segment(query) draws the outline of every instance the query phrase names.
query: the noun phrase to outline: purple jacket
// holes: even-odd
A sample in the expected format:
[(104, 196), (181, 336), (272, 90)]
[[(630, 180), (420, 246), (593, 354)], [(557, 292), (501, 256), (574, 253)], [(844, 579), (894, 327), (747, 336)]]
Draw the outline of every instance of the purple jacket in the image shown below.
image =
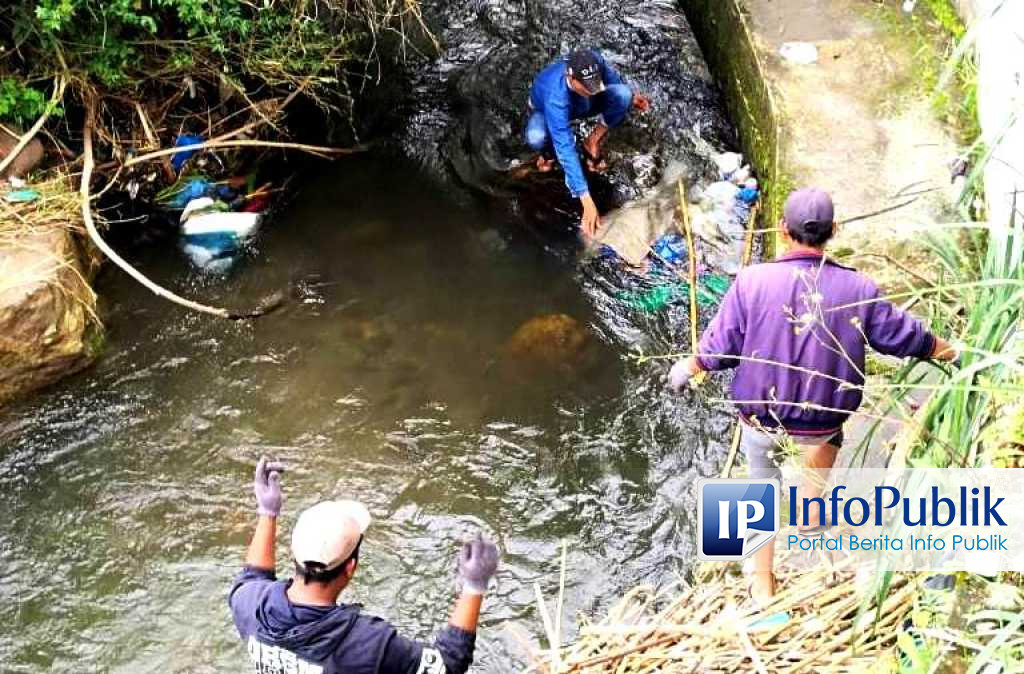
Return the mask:
[[(743, 418), (754, 417), (766, 427), (782, 427), (794, 434), (823, 434), (835, 431), (861, 403), (866, 344), (886, 355), (927, 358), (933, 353), (935, 340), (919, 321), (881, 297), (875, 282), (855, 271), (814, 253), (797, 253), (743, 269), (727, 293), (718, 312), (700, 341), (697, 360), (705, 370), (718, 370), (737, 367), (731, 394)], [(735, 358), (730, 355), (784, 363), (796, 368)], [(792, 403), (810, 403), (814, 409)]]

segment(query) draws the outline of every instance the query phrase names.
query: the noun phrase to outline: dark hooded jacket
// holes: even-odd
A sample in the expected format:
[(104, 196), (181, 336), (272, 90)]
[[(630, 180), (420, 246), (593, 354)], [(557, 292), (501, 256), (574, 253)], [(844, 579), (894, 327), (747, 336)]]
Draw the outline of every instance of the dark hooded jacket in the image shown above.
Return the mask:
[(358, 604), (342, 604), (331, 607), (294, 604), (285, 594), (292, 581), (277, 581), (273, 572), (246, 566), (238, 576), (228, 598), (235, 624), (256, 674), (422, 674), (464, 674), (471, 664), (476, 635), (449, 625), (439, 633), (432, 647), (402, 637), (391, 624), (383, 619), (363, 614)]

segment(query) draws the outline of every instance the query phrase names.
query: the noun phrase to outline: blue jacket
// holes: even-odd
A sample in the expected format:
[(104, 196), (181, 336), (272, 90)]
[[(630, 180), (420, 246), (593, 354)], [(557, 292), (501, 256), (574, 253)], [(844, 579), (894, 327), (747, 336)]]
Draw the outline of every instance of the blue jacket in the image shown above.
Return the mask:
[(236, 627), (247, 649), (249, 660), (255, 673), (290, 672), (297, 674), (456, 674), (464, 674), (471, 664), (476, 635), (448, 625), (441, 631), (432, 647), (401, 637), (392, 625), (382, 619), (362, 614), (359, 605), (316, 606), (293, 604), (285, 594), (291, 582), (276, 581), (273, 572), (246, 566), (237, 578), (228, 599)]
[(775, 261), (743, 268), (727, 293), (718, 312), (699, 342), (698, 361), (705, 370), (738, 368), (732, 383), (732, 396), (743, 418), (754, 418), (766, 427), (781, 427), (793, 434), (822, 434), (837, 430), (861, 402), (866, 350), (868, 346), (883, 354), (926, 359), (933, 354), (935, 339), (918, 320), (882, 298), (877, 286), (866, 276), (814, 253), (787, 254)]
[[(587, 115), (590, 106), (586, 98), (577, 94), (570, 89), (566, 80), (567, 60), (562, 58), (544, 68), (536, 77), (530, 90), (530, 101), (533, 109), (543, 114), (557, 157), (566, 177), (566, 182), (573, 196), (577, 198), (587, 194), (589, 190), (577, 152), (575, 136), (570, 126), (570, 120), (583, 118)], [(622, 84), (623, 79), (616, 70), (609, 66), (601, 54), (594, 50), (605, 85)]]

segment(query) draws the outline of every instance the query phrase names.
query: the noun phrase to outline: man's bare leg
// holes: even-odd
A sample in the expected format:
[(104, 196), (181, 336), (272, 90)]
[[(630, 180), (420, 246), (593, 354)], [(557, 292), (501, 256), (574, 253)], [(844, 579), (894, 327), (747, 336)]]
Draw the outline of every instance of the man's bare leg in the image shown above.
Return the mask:
[[(804, 498), (821, 497), (825, 482), (838, 454), (839, 448), (827, 443), (808, 448), (804, 458), (804, 471), (798, 493), (798, 503), (790, 504), (790, 508), (799, 508)], [(751, 596), (759, 603), (766, 603), (775, 594), (774, 559), (774, 541), (763, 547), (754, 554), (754, 576), (751, 583)], [(817, 508), (809, 508), (807, 527), (811, 528), (820, 525), (823, 521)]]
[[(805, 498), (820, 498), (823, 493), (824, 487), (839, 451), (837, 447), (827, 443), (809, 448), (806, 452), (805, 457), (804, 471), (799, 489), (799, 499), (797, 504), (791, 504), (791, 507), (799, 507)], [(818, 507), (809, 507), (806, 528), (814, 528), (828, 521)]]
[(774, 541), (767, 544), (754, 553), (753, 559), (754, 573), (750, 586), (751, 596), (757, 604), (766, 604), (775, 594), (776, 590), (773, 570), (774, 556)]
[(609, 127), (600, 122), (588, 136), (585, 140), (583, 144), (586, 151), (593, 160), (588, 160), (588, 166), (593, 171), (601, 171), (607, 168), (601, 160), (601, 147), (609, 131)]

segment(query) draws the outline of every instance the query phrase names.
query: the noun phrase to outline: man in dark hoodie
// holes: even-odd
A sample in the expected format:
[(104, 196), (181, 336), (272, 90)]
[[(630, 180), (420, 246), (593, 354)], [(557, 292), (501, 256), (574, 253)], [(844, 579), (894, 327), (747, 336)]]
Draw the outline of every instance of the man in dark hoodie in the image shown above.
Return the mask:
[(242, 569), (227, 598), (234, 621), (256, 674), (463, 674), (471, 665), (482, 596), (499, 563), (497, 547), (479, 538), (463, 546), (457, 562), (462, 589), (448, 625), (439, 632), (432, 647), (402, 637), (383, 619), (362, 614), (358, 604), (337, 604), (337, 598), (356, 573), (360, 546), (371, 519), (366, 507), (356, 501), (332, 501), (319, 503), (301, 514), (292, 532), (292, 555), (295, 562), (295, 579), (276, 581), (274, 553), (277, 521), (282, 501), (280, 478), (283, 465), (262, 458), (257, 465), (254, 486), (259, 520)]

